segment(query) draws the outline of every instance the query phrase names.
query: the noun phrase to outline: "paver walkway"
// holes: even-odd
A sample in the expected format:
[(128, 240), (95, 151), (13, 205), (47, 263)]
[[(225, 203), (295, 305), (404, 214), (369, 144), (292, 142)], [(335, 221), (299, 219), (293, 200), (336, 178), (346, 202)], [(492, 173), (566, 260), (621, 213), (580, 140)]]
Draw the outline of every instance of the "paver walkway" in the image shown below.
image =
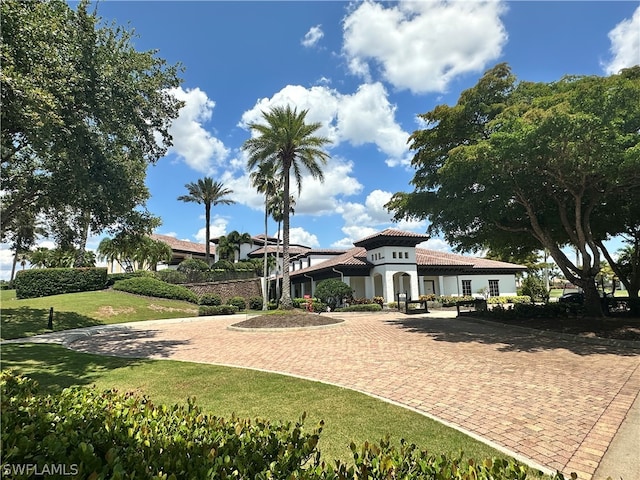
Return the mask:
[(590, 480), (640, 389), (640, 350), (571, 341), (455, 319), (447, 312), (416, 316), (397, 314), (341, 314), (347, 320), (343, 325), (324, 329), (268, 332), (264, 331), (244, 332), (225, 328), (239, 319), (219, 318), (181, 322), (171, 321), (134, 324), (77, 339), (69, 346), (76, 350), (113, 355), (183, 360), (246, 367), (289, 374), (335, 384), (385, 398), (441, 420), (549, 471), (577, 472), (580, 479)]

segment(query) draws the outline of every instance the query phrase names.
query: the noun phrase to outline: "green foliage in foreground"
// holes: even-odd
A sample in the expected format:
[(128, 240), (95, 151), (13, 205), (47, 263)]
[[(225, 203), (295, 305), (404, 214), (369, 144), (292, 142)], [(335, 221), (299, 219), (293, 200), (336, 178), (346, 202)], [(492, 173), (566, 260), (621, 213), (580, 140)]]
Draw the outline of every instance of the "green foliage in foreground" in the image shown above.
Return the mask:
[(194, 303), (198, 303), (198, 296), (192, 291), (185, 287), (177, 285), (169, 284), (157, 279), (148, 277), (137, 277), (118, 281), (114, 284), (113, 289), (135, 294), (155, 297), (182, 300)]
[(238, 307), (234, 305), (200, 305), (198, 309), (198, 316), (228, 315), (234, 314), (238, 312)]
[[(526, 480), (528, 468), (512, 460), (495, 459), (478, 462), (445, 455), (433, 455), (403, 441), (396, 448), (386, 439), (378, 445), (366, 443), (360, 450), (352, 442), (353, 466), (336, 461), (334, 466), (321, 463), (318, 442), (324, 423), (309, 433), (303, 430), (304, 413), (299, 423), (273, 423), (263, 420), (243, 420), (233, 416), (228, 420), (206, 414), (190, 399), (186, 405), (154, 405), (148, 398), (106, 390), (75, 388), (66, 389), (59, 393), (43, 395), (38, 393), (37, 382), (4, 371), (1, 376), (2, 412), (3, 465), (37, 463), (40, 467), (57, 463), (76, 467), (80, 477), (116, 478), (215, 478), (341, 480), (402, 478), (406, 479), (497, 480)], [(559, 474), (553, 478), (561, 480), (563, 476)]]

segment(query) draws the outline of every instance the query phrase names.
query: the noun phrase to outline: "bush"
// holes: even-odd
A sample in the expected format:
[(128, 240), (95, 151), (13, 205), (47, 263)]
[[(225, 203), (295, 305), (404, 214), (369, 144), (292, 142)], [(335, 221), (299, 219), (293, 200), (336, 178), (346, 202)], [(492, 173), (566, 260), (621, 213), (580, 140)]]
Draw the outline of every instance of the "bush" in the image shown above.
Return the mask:
[(507, 303), (512, 304), (531, 303), (531, 297), (526, 295), (521, 295), (517, 296), (496, 296), (487, 298), (487, 303), (495, 305), (496, 304), (505, 304)]
[(198, 296), (192, 291), (183, 286), (169, 284), (157, 279), (148, 277), (139, 277), (118, 281), (113, 285), (114, 290), (118, 290), (140, 295), (170, 299), (183, 300), (194, 303), (198, 303)]
[(238, 312), (238, 308), (233, 305), (200, 305), (198, 311), (198, 315), (201, 316), (226, 315), (234, 314)]
[(81, 387), (70, 388), (53, 395), (37, 395), (37, 386), (34, 382), (3, 372), (0, 378), (3, 430), (3, 466), (37, 464), (41, 472), (44, 465), (60, 464), (76, 470), (74, 478), (196, 478), (237, 479), (270, 478), (283, 479), (303, 471), (303, 465), (314, 458), (321, 427), (309, 433), (303, 431), (304, 414), (298, 423), (273, 423), (258, 419), (254, 421), (240, 419), (234, 416), (227, 420), (206, 414), (189, 398), (185, 405), (156, 406), (146, 397)]
[(318, 283), (314, 294), (320, 301), (329, 305), (333, 309), (340, 304), (343, 298), (350, 298), (353, 292), (352, 288), (347, 284), (337, 279), (327, 279)]
[(385, 301), (384, 297), (380, 296), (376, 296), (373, 298), (373, 302), (378, 304), (382, 307), (383, 306)]
[(232, 262), (225, 260), (218, 260), (220, 261), (214, 263), (211, 268), (213, 270), (219, 270), (234, 271), (235, 269), (234, 265)]
[(246, 309), (246, 301), (244, 297), (239, 296), (235, 296), (227, 300), (226, 304), (235, 306), (241, 311)]
[(188, 279), (186, 273), (177, 270), (171, 269), (159, 270), (161, 271), (156, 272), (156, 277), (160, 280), (172, 284), (182, 284), (187, 283)]
[(107, 268), (57, 268), (22, 270), (17, 273), (14, 283), (17, 298), (22, 299), (70, 293), (99, 290), (105, 288), (107, 284)]
[(349, 305), (351, 306), (336, 309), (336, 311), (345, 312), (353, 311), (358, 312), (377, 312), (382, 310), (382, 307), (377, 303), (371, 303), (369, 304), (363, 304)]
[(198, 259), (190, 258), (182, 261), (177, 267), (177, 271), (183, 272), (187, 274), (194, 272), (205, 272), (210, 270), (209, 265), (205, 261)]
[(263, 305), (263, 297), (261, 296), (251, 296), (248, 301), (249, 309), (254, 310), (261, 310)]
[(220, 295), (213, 293), (208, 293), (201, 295), (198, 302), (200, 305), (211, 306), (217, 306), (222, 304), (222, 300)]
[(139, 271), (124, 273), (113, 273), (107, 275), (107, 286), (112, 286), (116, 281), (123, 280), (131, 278), (144, 277), (148, 277), (157, 278), (157, 273), (159, 272), (155, 272), (144, 270), (139, 270)]

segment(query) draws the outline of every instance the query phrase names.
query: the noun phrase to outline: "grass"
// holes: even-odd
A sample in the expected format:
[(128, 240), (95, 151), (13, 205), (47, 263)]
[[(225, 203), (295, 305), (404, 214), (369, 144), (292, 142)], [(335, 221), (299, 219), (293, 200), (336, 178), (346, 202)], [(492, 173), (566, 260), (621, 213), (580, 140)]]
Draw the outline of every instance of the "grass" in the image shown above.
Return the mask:
[(26, 299), (16, 299), (15, 290), (0, 290), (1, 313), (0, 322), (0, 335), (3, 340), (25, 337), (48, 332), (47, 326), (50, 308), (54, 307), (53, 330), (56, 331), (90, 326), (149, 320), (197, 316), (197, 306), (188, 302), (138, 296), (111, 290), (104, 290)]
[(187, 397), (196, 397), (197, 404), (214, 415), (228, 417), (233, 413), (245, 418), (264, 418), (274, 421), (298, 420), (303, 411), (307, 413), (306, 427), (311, 430), (322, 419), (325, 423), (319, 446), (325, 461), (336, 459), (351, 463), (350, 441), (362, 446), (365, 441), (377, 442), (388, 433), (395, 444), (402, 438), (434, 453), (456, 454), (463, 450), (465, 457), (479, 459), (506, 456), (496, 450), (457, 431), (414, 412), (350, 390), (286, 376), (242, 369), (182, 362), (113, 358), (74, 352), (57, 345), (13, 344), (2, 346), (2, 369), (10, 368), (36, 379), (44, 390), (53, 392), (72, 385), (94, 385), (100, 389), (115, 389), (147, 395), (157, 404), (172, 404), (186, 402)]

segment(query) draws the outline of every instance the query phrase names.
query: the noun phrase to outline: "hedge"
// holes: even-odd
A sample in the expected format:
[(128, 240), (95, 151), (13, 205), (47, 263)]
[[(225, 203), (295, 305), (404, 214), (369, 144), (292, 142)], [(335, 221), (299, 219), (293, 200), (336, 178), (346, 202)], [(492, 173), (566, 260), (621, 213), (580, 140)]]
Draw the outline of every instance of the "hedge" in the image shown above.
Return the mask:
[(222, 299), (220, 295), (213, 293), (206, 293), (202, 295), (201, 295), (199, 299), (199, 305), (214, 306), (221, 305), (222, 303)]
[(177, 285), (169, 284), (154, 278), (146, 277), (140, 277), (117, 281), (114, 285), (113, 289), (135, 294), (147, 296), (188, 301), (194, 303), (198, 303), (198, 296), (192, 291), (184, 287)]
[(377, 312), (382, 310), (382, 307), (377, 303), (370, 304), (361, 304), (351, 305), (347, 307), (338, 308), (336, 311), (345, 312), (351, 312), (349, 311), (358, 312)]
[(494, 296), (487, 299), (487, 304), (514, 304), (531, 303), (531, 297), (527, 295), (520, 295), (516, 296)]
[(198, 315), (201, 316), (226, 315), (234, 314), (238, 312), (238, 307), (231, 305), (200, 305), (198, 311)]
[(56, 268), (23, 270), (18, 272), (14, 281), (16, 292), (16, 298), (21, 299), (71, 293), (99, 290), (105, 288), (107, 281), (107, 268), (99, 268), (89, 267), (87, 268)]
[(226, 301), (226, 304), (235, 306), (238, 310), (242, 311), (246, 309), (246, 301), (244, 297), (240, 296), (234, 296)]
[[(3, 470), (24, 464), (37, 465), (40, 471), (47, 465), (65, 465), (75, 470), (76, 478), (136, 478), (142, 479), (179, 478), (222, 479), (376, 480), (391, 479), (418, 480), (525, 480), (530, 478), (527, 467), (511, 459), (464, 460), (459, 456), (432, 454), (402, 440), (398, 446), (392, 445), (387, 437), (378, 444), (366, 442), (360, 449), (352, 442), (353, 465), (347, 465), (339, 461), (322, 463), (317, 447), (324, 422), (310, 432), (304, 431), (305, 413), (297, 423), (271, 423), (265, 420), (244, 420), (233, 416), (227, 420), (207, 414), (189, 398), (186, 405), (154, 405), (149, 398), (110, 390), (100, 391), (95, 388), (72, 387), (56, 394), (40, 395), (35, 381), (3, 371), (0, 375), (3, 457)], [(550, 480), (564, 480), (563, 474), (557, 473)], [(12, 478), (28, 478), (16, 473)]]

